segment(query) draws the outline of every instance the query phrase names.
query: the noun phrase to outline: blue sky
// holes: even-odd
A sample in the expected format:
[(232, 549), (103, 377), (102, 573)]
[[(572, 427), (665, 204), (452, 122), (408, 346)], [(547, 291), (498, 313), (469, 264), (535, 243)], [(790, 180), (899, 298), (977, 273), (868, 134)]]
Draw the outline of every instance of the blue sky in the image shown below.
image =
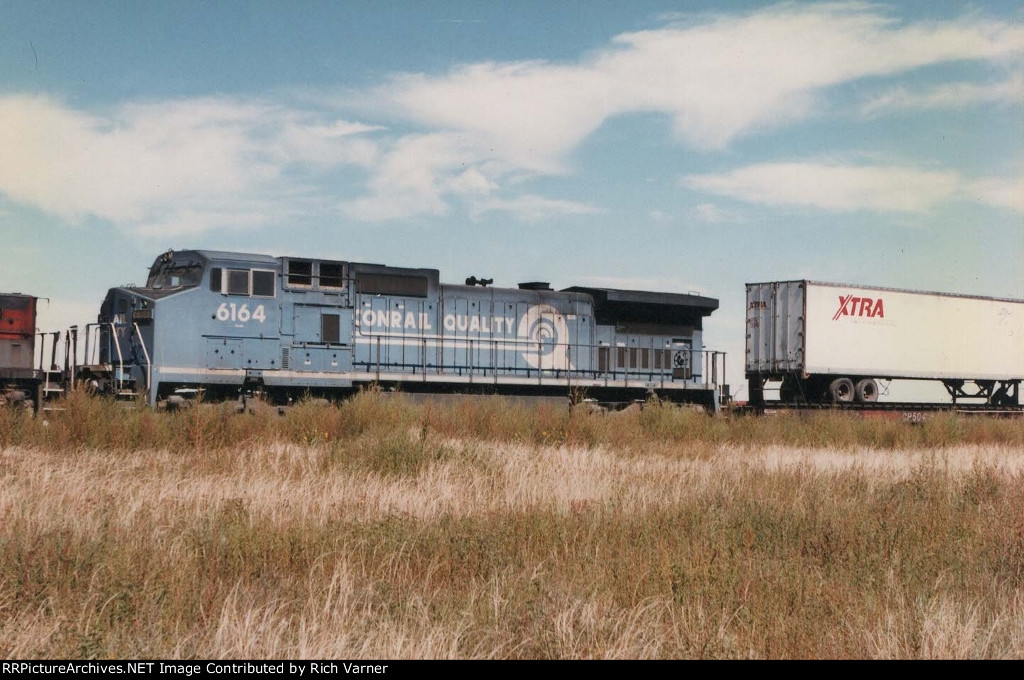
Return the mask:
[(730, 380), (741, 383), (744, 282), (798, 278), (1024, 298), (1024, 6), (1019, 2), (835, 3), (673, 2), (56, 2), (0, 1), (0, 287), (51, 298), (40, 325), (53, 327), (93, 317), (108, 286), (141, 281), (155, 255), (169, 248), (202, 247), (438, 267), (447, 282), (483, 275), (502, 285), (549, 279), (555, 286), (598, 285), (702, 293), (720, 298), (721, 308), (706, 325), (706, 344), (731, 352)]

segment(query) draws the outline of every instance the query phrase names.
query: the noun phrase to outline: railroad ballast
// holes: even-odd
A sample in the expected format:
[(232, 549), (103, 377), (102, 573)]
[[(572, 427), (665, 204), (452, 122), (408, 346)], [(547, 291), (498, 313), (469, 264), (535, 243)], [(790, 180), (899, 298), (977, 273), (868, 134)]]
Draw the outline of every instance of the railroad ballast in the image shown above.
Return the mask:
[(1024, 377), (1024, 300), (969, 296), (798, 280), (746, 284), (746, 371), (752, 403), (763, 403), (766, 382), (780, 380), (779, 399), (785, 402), (874, 402), (878, 397), (878, 380), (909, 379), (941, 381), (954, 401), (975, 398), (997, 406), (1019, 404), (1019, 386)]

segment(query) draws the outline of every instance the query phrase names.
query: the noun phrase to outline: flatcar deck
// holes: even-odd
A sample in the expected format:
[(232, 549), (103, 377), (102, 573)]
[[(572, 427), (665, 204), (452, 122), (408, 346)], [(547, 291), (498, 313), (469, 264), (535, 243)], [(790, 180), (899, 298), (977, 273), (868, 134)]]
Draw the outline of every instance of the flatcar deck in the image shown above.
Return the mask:
[(810, 404), (775, 402), (767, 402), (758, 406), (747, 404), (734, 407), (733, 412), (770, 416), (785, 413), (809, 413), (834, 411), (835, 412), (854, 413), (862, 417), (900, 418), (911, 420), (939, 413), (953, 413), (972, 416), (1015, 417), (1024, 417), (1024, 405), (956, 404), (949, 402), (880, 402), (868, 403)]

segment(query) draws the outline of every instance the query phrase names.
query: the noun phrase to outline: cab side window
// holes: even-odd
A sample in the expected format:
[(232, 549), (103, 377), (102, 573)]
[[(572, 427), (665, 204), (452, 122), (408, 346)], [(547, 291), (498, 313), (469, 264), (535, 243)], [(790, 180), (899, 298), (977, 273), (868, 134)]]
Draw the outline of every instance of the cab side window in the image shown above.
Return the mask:
[(271, 270), (227, 269), (217, 267), (210, 270), (210, 291), (215, 292), (236, 295), (272, 298), (276, 296), (276, 272)]
[(252, 275), (252, 295), (255, 297), (275, 297), (275, 272), (268, 270), (253, 270)]
[(233, 295), (249, 295), (249, 270), (243, 270), (227, 269), (227, 293)]

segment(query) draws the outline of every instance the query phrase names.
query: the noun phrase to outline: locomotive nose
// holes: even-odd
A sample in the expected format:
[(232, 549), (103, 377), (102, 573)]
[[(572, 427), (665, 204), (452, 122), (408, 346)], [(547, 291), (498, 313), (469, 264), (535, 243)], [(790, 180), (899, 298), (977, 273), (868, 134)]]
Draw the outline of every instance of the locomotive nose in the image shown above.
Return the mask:
[(108, 291), (95, 324), (89, 324), (86, 334), (86, 365), (80, 378), (94, 389), (114, 395), (119, 398), (133, 398), (148, 387), (151, 375), (153, 340), (153, 323), (156, 301), (138, 293), (134, 289), (116, 288)]

